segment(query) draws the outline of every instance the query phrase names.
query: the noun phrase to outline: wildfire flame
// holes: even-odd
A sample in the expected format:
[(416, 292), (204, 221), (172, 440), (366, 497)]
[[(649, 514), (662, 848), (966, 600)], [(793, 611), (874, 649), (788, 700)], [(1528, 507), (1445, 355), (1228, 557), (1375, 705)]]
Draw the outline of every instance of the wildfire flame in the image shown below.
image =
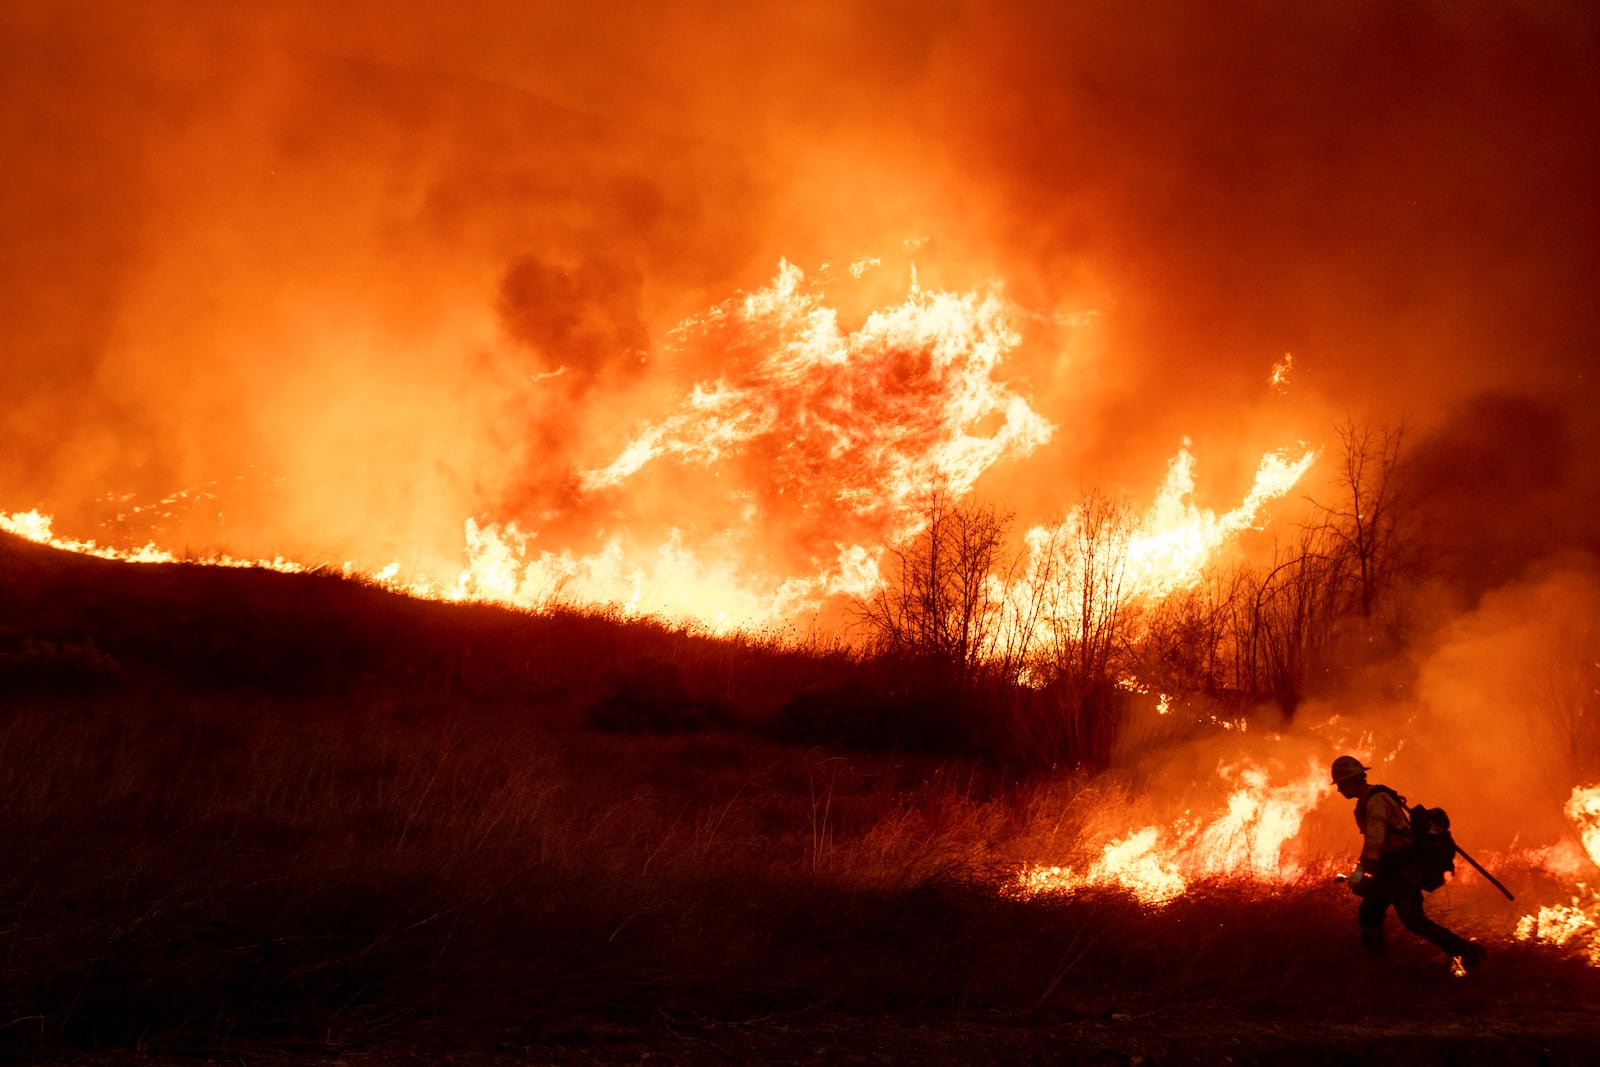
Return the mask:
[[(1054, 428), (1001, 374), (1026, 316), (994, 286), (965, 292), (927, 291), (913, 279), (903, 301), (874, 311), (850, 331), (798, 267), (782, 261), (770, 284), (684, 321), (670, 335), (673, 346), (716, 354), (722, 372), (694, 386), (668, 416), (640, 426), (608, 462), (574, 474), (583, 500), (600, 513), (646, 470), (681, 480), (682, 520), (654, 536), (620, 519), (589, 548), (539, 544), (540, 531), (513, 523), (463, 519), (462, 567), (452, 575), (402, 574), (399, 562), (343, 563), (342, 571), (414, 596), (538, 608), (566, 602), (686, 619), (717, 631), (787, 623), (836, 596), (867, 596), (880, 585), (879, 563), (886, 546), (918, 531), (921, 501), (934, 489), (959, 498), (995, 463), (1028, 455), (1051, 438)], [(1291, 488), (1317, 458), (1313, 450), (1265, 455), (1244, 502), (1220, 516), (1193, 503), (1195, 460), (1185, 441), (1128, 546), (1129, 595), (1159, 596), (1192, 582), (1223, 541), (1257, 522), (1262, 506)], [(134, 562), (175, 562), (180, 557), (152, 542), (128, 550), (54, 534), (50, 515), (37, 510), (0, 516), (0, 529), (59, 549)], [(220, 553), (187, 562), (300, 572), (307, 565), (286, 558), (242, 559)], [(858, 278), (876, 262), (862, 257), (848, 272)]]
[[(1325, 768), (1313, 761), (1302, 776), (1275, 786), (1269, 773), (1256, 763), (1220, 764), (1218, 774), (1233, 785), (1224, 806), (1206, 819), (1180, 818), (1167, 825), (1146, 825), (1106, 840), (1093, 860), (1078, 866), (1027, 865), (1017, 872), (1006, 890), (1014, 895), (1066, 894), (1096, 889), (1120, 889), (1148, 906), (1159, 907), (1179, 898), (1199, 881), (1239, 877), (1260, 884), (1288, 884), (1307, 876), (1307, 867), (1291, 848), (1305, 816), (1327, 793)], [(1513, 932), (1516, 939), (1567, 947), (1600, 967), (1600, 894), (1580, 879), (1570, 902), (1548, 905), (1519, 919)], [(1600, 784), (1575, 788), (1564, 810), (1581, 839), (1593, 875), (1600, 866)], [(1532, 854), (1547, 871), (1577, 877), (1584, 873), (1571, 866), (1564, 852), (1559, 849)], [(1452, 961), (1453, 974), (1466, 973), (1460, 960)]]
[[(1017, 310), (997, 292), (944, 293), (913, 288), (901, 305), (874, 312), (854, 333), (840, 329), (837, 313), (806, 287), (804, 272), (785, 261), (770, 286), (680, 326), (677, 333), (715, 341), (731, 333), (738, 348), (756, 347), (748, 359), (734, 360), (718, 380), (697, 385), (676, 414), (639, 432), (613, 462), (580, 477), (584, 490), (617, 488), (651, 462), (667, 458), (706, 467), (779, 432), (793, 457), (777, 465), (788, 489), (861, 515), (888, 514), (903, 528), (919, 497), (936, 486), (960, 497), (984, 471), (1001, 458), (1026, 454), (1049, 439), (1054, 427), (994, 374), (1021, 339), (1012, 321)], [(792, 477), (827, 469), (828, 479)], [(979, 427), (999, 421), (988, 434)]]
[[(174, 554), (151, 543), (132, 549), (116, 549), (100, 545), (95, 541), (58, 537), (53, 532), (53, 517), (35, 509), (26, 512), (0, 513), (0, 530), (40, 544), (79, 554), (136, 563), (172, 563), (181, 561)], [(304, 565), (281, 557), (270, 559), (243, 559), (223, 554), (188, 561), (214, 566), (269, 569), (286, 573), (299, 573), (307, 569)]]
[(1242, 878), (1269, 883), (1289, 883), (1303, 876), (1304, 867), (1288, 848), (1307, 813), (1327, 794), (1326, 771), (1317, 762), (1309, 762), (1301, 775), (1275, 785), (1267, 769), (1249, 762), (1219, 765), (1218, 776), (1232, 785), (1222, 809), (1206, 819), (1181, 819), (1166, 827), (1152, 825), (1137, 829), (1104, 845), (1100, 856), (1080, 871), (1064, 866), (1029, 865), (1017, 874), (1011, 889), (1026, 896), (1044, 893), (1068, 893), (1091, 888), (1120, 888), (1148, 905), (1160, 906), (1182, 895), (1194, 883), (1205, 879)]
[(1289, 386), (1293, 368), (1293, 353), (1285, 353), (1283, 359), (1272, 366), (1269, 383), (1274, 390), (1280, 393), (1287, 392)]
[(1565, 814), (1578, 830), (1580, 839), (1586, 852), (1593, 863), (1600, 868), (1600, 785), (1575, 788), (1564, 809)]
[[(1541, 907), (1538, 912), (1523, 916), (1517, 923), (1515, 935), (1518, 939), (1569, 947), (1581, 952), (1592, 965), (1600, 966), (1600, 895), (1585, 882), (1579, 881), (1570, 903)], [(1600, 868), (1600, 784), (1575, 788), (1564, 808), (1565, 813), (1574, 826), (1588, 858), (1596, 868)]]
[(1263, 505), (1287, 493), (1315, 462), (1318, 452), (1305, 448), (1295, 458), (1284, 452), (1268, 453), (1260, 462), (1252, 487), (1240, 505), (1220, 516), (1193, 503), (1195, 461), (1187, 442), (1170, 464), (1163, 487), (1131, 539), (1128, 554), (1132, 591), (1147, 596), (1160, 596), (1194, 582), (1205, 564), (1228, 538), (1257, 524)]

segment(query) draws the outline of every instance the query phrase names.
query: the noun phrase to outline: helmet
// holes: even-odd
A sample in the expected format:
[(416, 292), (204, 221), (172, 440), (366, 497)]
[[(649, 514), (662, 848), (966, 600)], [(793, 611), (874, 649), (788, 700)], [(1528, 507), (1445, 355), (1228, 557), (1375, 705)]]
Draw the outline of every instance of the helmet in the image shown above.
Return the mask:
[(1361, 775), (1370, 769), (1353, 756), (1345, 755), (1339, 757), (1333, 761), (1331, 769), (1333, 784), (1337, 785)]

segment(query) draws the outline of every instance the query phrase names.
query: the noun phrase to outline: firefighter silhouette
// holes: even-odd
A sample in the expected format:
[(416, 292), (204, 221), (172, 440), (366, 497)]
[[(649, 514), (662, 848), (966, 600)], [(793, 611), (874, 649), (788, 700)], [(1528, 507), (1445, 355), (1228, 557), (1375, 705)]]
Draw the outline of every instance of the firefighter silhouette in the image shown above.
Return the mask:
[(1425, 916), (1410, 815), (1401, 797), (1388, 787), (1367, 782), (1368, 768), (1353, 756), (1338, 756), (1331, 768), (1333, 783), (1342, 796), (1356, 801), (1355, 819), (1364, 839), (1359, 864), (1348, 877), (1348, 885), (1362, 900), (1357, 912), (1363, 950), (1372, 958), (1384, 955), (1386, 914), (1391, 906), (1406, 929), (1437, 946), (1469, 970), (1481, 963), (1487, 951)]

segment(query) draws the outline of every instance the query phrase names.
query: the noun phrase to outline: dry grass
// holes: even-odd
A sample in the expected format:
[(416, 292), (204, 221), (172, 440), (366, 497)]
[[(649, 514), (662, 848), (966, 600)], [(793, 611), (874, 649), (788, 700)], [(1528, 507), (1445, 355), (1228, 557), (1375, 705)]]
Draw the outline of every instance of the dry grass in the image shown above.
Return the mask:
[[(534, 620), (424, 605), (361, 608), (337, 645), (348, 662), (318, 658), (301, 678), (262, 681), (305, 626), (321, 634), (376, 592), (312, 580), (304, 603), (273, 586), (274, 609), (249, 584), (227, 587), (255, 616), (235, 622), (206, 585), (195, 600), (160, 584), (145, 598), (102, 599), (94, 578), (0, 617), (0, 635), (72, 645), (89, 641), (120, 665), (109, 685), (13, 687), (0, 709), (0, 1049), (38, 1058), (103, 1047), (164, 1052), (402, 1048), (421, 1055), (564, 1048), (606, 1027), (897, 1018), (1021, 1026), (1109, 1018), (1410, 1025), (1418, 988), (1450, 1019), (1545, 1019), (1600, 993), (1600, 973), (1548, 950), (1496, 944), (1492, 969), (1468, 982), (1446, 982), (1431, 951), (1398, 935), (1389, 963), (1377, 971), (1358, 960), (1349, 895), (1325, 883), (1271, 891), (1248, 885), (1211, 884), (1156, 912), (1112, 892), (1020, 901), (998, 890), (1022, 862), (1065, 859), (1124, 798), (1104, 781), (1018, 778), (971, 760), (776, 744), (759, 729), (757, 691), (767, 676), (766, 700), (804, 682), (804, 660), (765, 644), (720, 645), (694, 634), (586, 616)], [(722, 699), (737, 712), (729, 729), (691, 734), (595, 733), (580, 714), (606, 684), (579, 648), (610, 669), (645, 656), (677, 665), (686, 690)], [(197, 625), (267, 634), (264, 661), (228, 660), (228, 671), (185, 663)], [(0, 567), (0, 586), (45, 588), (39, 571)], [(238, 633), (221, 633), (204, 650), (239, 654)], [(838, 655), (824, 650), (811, 675), (839, 668)]]
[[(649, 1020), (662, 1015), (733, 1018), (816, 1011), (996, 1018), (1107, 1016), (1193, 1005), (1228, 1011), (1403, 1015), (1406, 985), (1438, 982), (1439, 963), (1398, 937), (1394, 964), (1376, 984), (1357, 964), (1348, 896), (1322, 884), (1269, 892), (1250, 886), (1210, 885), (1155, 913), (1114, 892), (1021, 902), (996, 892), (996, 882), (1044, 847), (1061, 849), (1104, 801), (1096, 791), (997, 781), (990, 771), (906, 757), (845, 757), (731, 737), (609, 737), (549, 729), (523, 712), (453, 706), (129, 700), (126, 694), (11, 709), (0, 729), (0, 844), (13, 859), (0, 890), (6, 1044), (39, 1050), (110, 1045), (170, 1051), (252, 1046), (323, 1049), (390, 1043), (447, 1048), (558, 1043), (597, 1020)], [(1536, 978), (1445, 991), (1458, 1011), (1476, 996), (1534, 1002), (1551, 980), (1594, 992), (1596, 976), (1542, 951), (1498, 947), (1497, 973)]]

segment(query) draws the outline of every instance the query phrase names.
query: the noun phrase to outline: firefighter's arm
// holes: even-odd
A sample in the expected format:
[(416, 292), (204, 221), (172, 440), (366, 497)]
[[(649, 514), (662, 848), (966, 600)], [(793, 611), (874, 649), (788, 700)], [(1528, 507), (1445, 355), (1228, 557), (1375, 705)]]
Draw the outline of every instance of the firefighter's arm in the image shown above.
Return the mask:
[(1360, 867), (1369, 875), (1375, 874), (1387, 839), (1390, 798), (1382, 793), (1377, 793), (1368, 799), (1365, 825), (1363, 829), (1363, 847), (1360, 859)]

